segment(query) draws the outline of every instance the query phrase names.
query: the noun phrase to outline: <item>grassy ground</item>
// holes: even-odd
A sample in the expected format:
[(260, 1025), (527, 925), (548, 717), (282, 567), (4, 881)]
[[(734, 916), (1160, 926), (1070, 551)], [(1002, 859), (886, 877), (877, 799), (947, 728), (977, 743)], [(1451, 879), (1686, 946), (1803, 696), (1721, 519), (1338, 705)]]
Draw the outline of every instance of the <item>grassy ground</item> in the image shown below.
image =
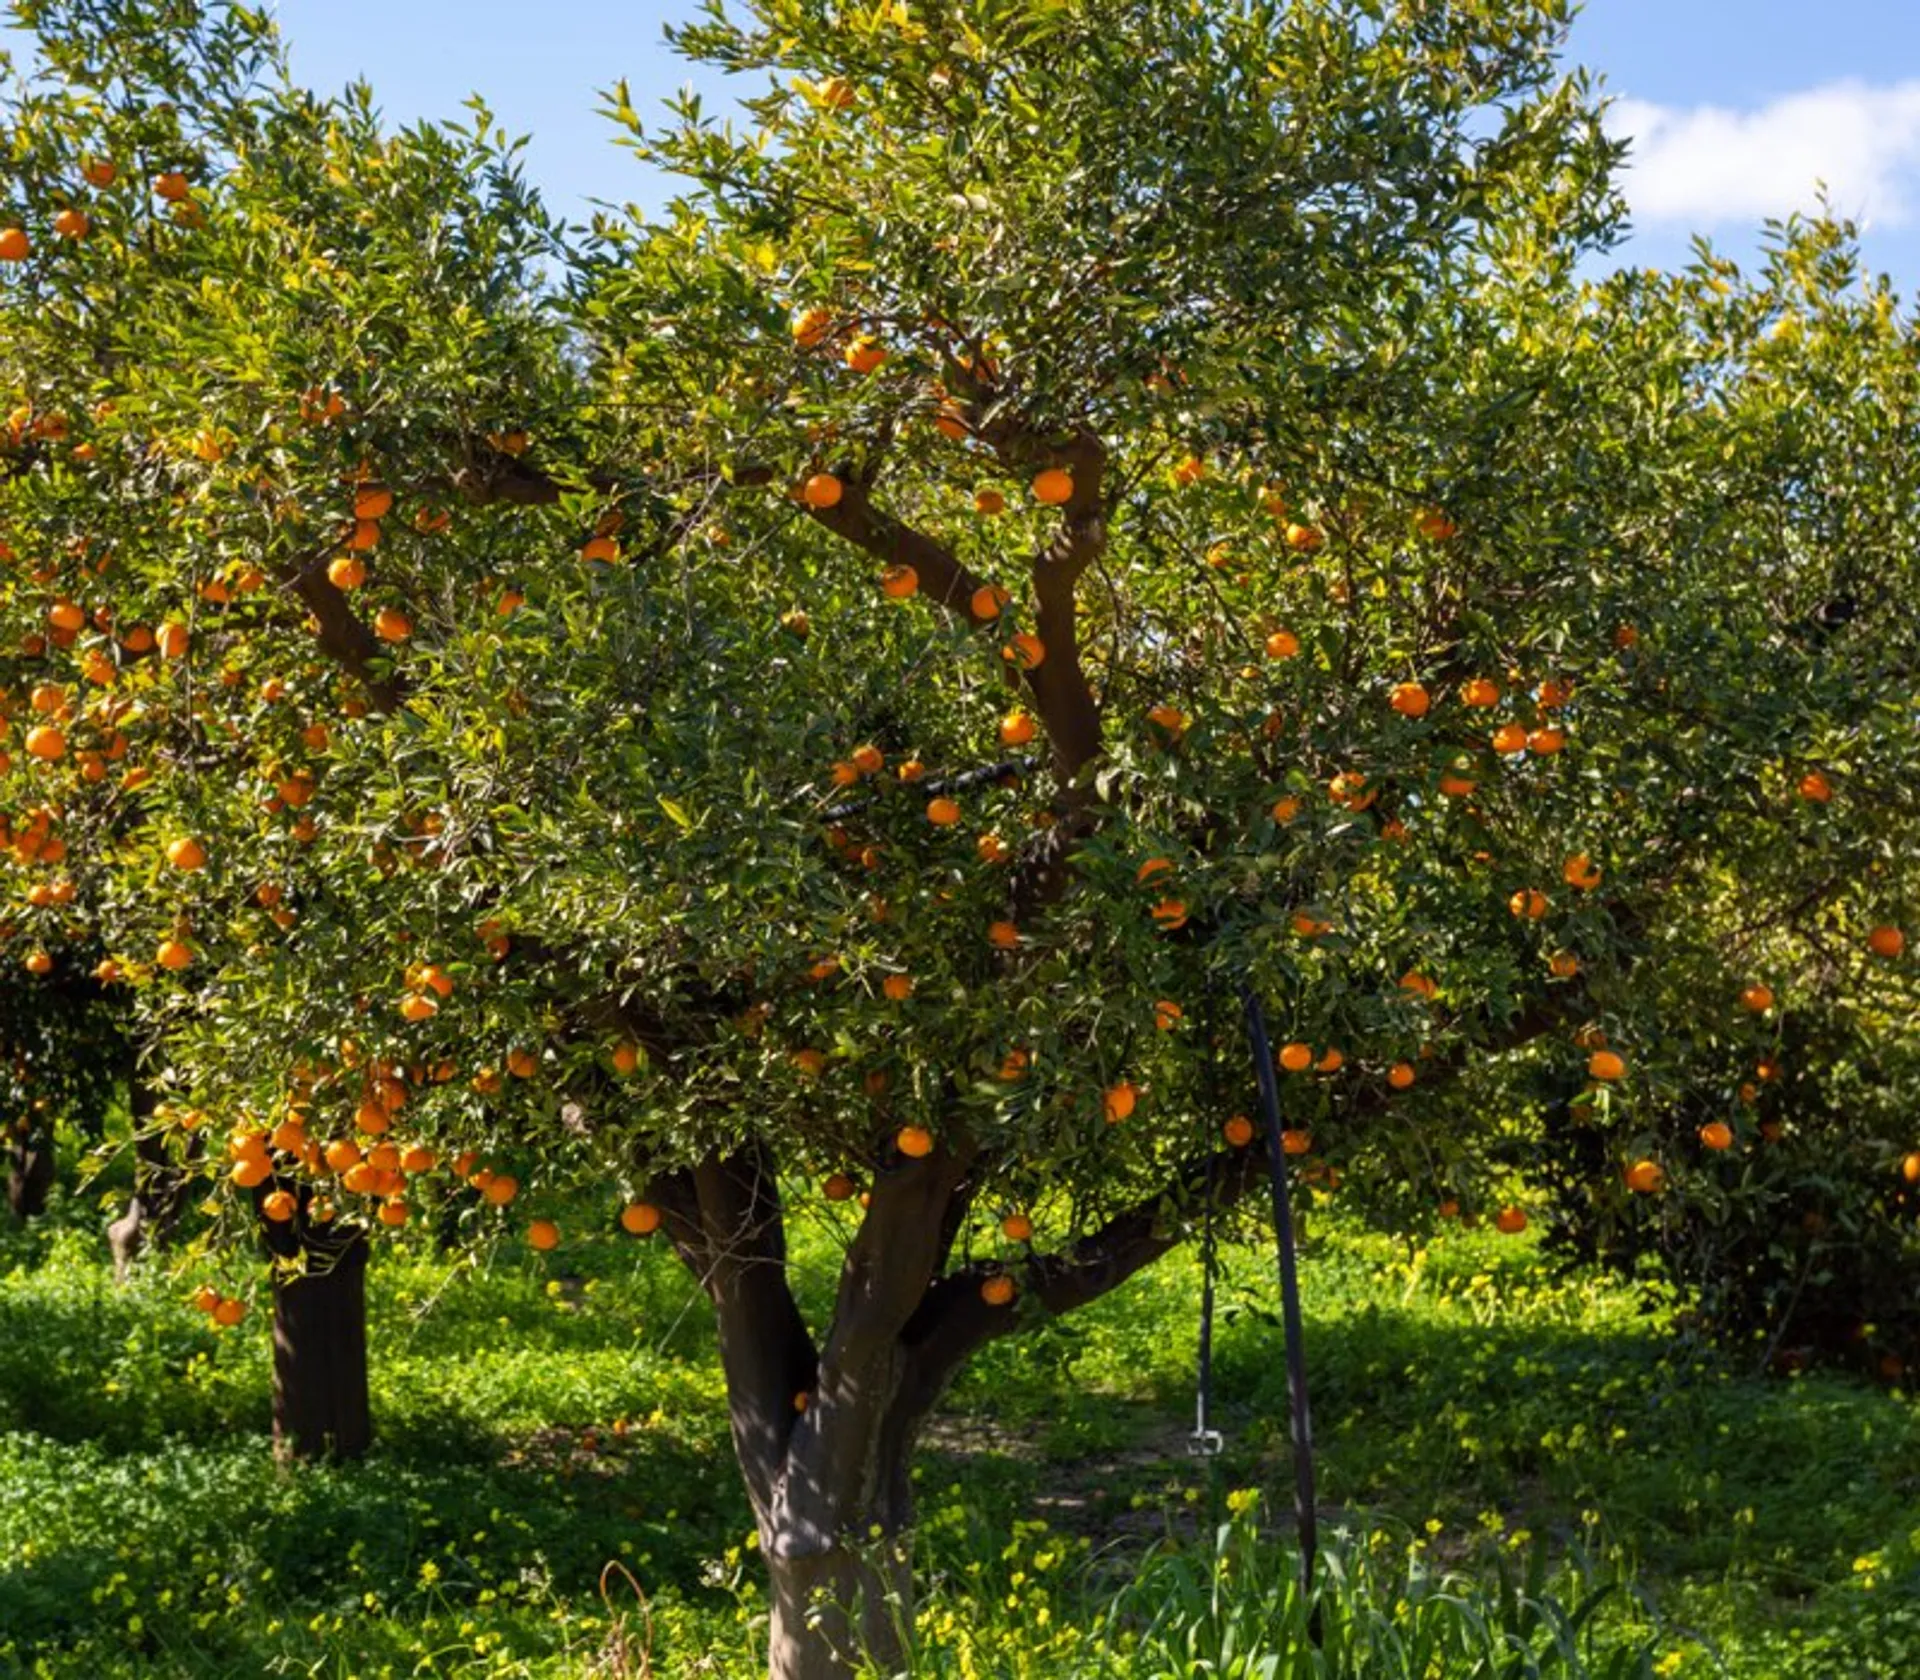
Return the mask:
[[(220, 1334), (184, 1303), (190, 1280), (155, 1272), (117, 1289), (79, 1213), (0, 1240), (0, 1672), (106, 1680), (115, 1675), (751, 1675), (761, 1604), (705, 1310), (662, 1249), (607, 1234), (540, 1258), (511, 1245), (459, 1276), (423, 1248), (383, 1249), (371, 1277), (378, 1455), (361, 1467), (276, 1471), (264, 1443), (268, 1349), (260, 1321)], [(1920, 1673), (1920, 1408), (1912, 1398), (1822, 1377), (1760, 1381), (1678, 1337), (1669, 1316), (1616, 1282), (1555, 1275), (1523, 1240), (1457, 1234), (1421, 1255), (1325, 1224), (1312, 1230), (1306, 1284), (1322, 1497), (1345, 1569), (1380, 1573), (1368, 1590), (1396, 1614), (1449, 1567), (1486, 1585), (1544, 1555), (1568, 1600), (1607, 1580), (1623, 1582), (1592, 1624), (1596, 1650), (1653, 1653), (1643, 1672), (1756, 1680), (1909, 1680)], [(1179, 1256), (1092, 1311), (990, 1350), (956, 1392), (919, 1473), (925, 1523), (924, 1673), (990, 1680), (1060, 1680), (1085, 1673), (1280, 1676), (1187, 1641), (1179, 1657), (1142, 1655), (1158, 1599), (1241, 1581), (1240, 1611), (1278, 1599), (1282, 1554), (1217, 1564), (1206, 1543), (1227, 1500), (1251, 1523), (1251, 1488), (1285, 1511), (1284, 1381), (1265, 1265), (1251, 1252), (1230, 1258), (1216, 1366), (1227, 1455), (1211, 1470), (1188, 1457), (1198, 1270)], [(801, 1243), (815, 1295), (831, 1276), (832, 1232), (815, 1229)]]

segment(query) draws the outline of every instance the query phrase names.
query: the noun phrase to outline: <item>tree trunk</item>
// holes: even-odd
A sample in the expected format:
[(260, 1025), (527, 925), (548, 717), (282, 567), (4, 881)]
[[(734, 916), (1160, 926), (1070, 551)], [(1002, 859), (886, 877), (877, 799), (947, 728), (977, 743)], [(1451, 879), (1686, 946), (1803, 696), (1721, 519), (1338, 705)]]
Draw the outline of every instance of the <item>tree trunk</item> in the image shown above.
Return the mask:
[(30, 1110), (10, 1127), (7, 1143), (8, 1198), (14, 1217), (23, 1222), (42, 1214), (55, 1176), (55, 1162), (53, 1125), (48, 1115)]
[(134, 1261), (148, 1246), (163, 1246), (170, 1238), (187, 1200), (193, 1164), (203, 1153), (199, 1135), (189, 1136), (186, 1160), (177, 1162), (169, 1155), (165, 1138), (152, 1128), (157, 1094), (140, 1076), (136, 1060), (129, 1059), (129, 1106), (134, 1128), (134, 1190), (126, 1210), (106, 1227), (117, 1281), (125, 1282)]
[(767, 1555), (772, 1597), (769, 1664), (769, 1680), (844, 1680), (864, 1662), (887, 1675), (903, 1664), (913, 1613), (911, 1563), (905, 1539), (894, 1537), (872, 1542), (871, 1549), (858, 1554), (842, 1546), (822, 1555), (792, 1558)]
[(273, 1428), (276, 1450), (282, 1457), (351, 1459), (364, 1456), (371, 1442), (365, 1294), (366, 1234), (355, 1229), (338, 1237), (309, 1230), (306, 1234), (306, 1272), (276, 1276), (273, 1288), (274, 1324)]

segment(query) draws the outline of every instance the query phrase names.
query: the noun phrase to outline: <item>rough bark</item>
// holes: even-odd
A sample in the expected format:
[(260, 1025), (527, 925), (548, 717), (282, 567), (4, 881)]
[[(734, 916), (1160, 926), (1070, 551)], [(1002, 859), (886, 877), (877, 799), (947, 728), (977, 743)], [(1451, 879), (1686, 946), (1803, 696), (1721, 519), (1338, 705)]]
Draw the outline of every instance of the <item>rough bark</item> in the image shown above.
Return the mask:
[(911, 1568), (904, 1541), (882, 1539), (859, 1553), (843, 1548), (824, 1555), (768, 1559), (772, 1606), (769, 1646), (769, 1680), (843, 1680), (864, 1661), (882, 1673), (891, 1673), (906, 1660), (905, 1630), (911, 1627), (913, 1608)]
[(177, 1162), (169, 1155), (164, 1138), (152, 1126), (157, 1097), (135, 1067), (129, 1071), (129, 1106), (134, 1128), (135, 1188), (125, 1211), (107, 1226), (108, 1245), (113, 1256), (117, 1281), (125, 1282), (135, 1260), (149, 1247), (163, 1246), (170, 1240), (191, 1188), (192, 1159), (200, 1153), (198, 1137), (190, 1139), (188, 1161)]
[(306, 1271), (276, 1275), (273, 1290), (273, 1430), (276, 1450), (282, 1457), (351, 1459), (363, 1456), (371, 1443), (365, 1291), (368, 1250), (364, 1232), (352, 1229), (336, 1234), (322, 1230), (306, 1233)]

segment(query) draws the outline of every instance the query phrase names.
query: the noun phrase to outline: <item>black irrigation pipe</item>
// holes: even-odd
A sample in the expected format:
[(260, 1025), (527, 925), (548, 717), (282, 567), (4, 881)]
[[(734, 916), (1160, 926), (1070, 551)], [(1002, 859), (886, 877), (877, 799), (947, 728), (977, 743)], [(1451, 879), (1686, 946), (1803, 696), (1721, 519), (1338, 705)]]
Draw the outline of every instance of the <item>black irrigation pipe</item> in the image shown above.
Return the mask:
[[(1012, 781), (1032, 770), (1040, 761), (1034, 756), (1024, 756), (954, 774), (942, 779), (911, 784), (921, 793), (930, 796), (963, 791), (985, 784), (996, 785)], [(831, 807), (823, 813), (825, 820), (839, 821), (858, 813), (872, 803), (871, 798), (862, 798)]]

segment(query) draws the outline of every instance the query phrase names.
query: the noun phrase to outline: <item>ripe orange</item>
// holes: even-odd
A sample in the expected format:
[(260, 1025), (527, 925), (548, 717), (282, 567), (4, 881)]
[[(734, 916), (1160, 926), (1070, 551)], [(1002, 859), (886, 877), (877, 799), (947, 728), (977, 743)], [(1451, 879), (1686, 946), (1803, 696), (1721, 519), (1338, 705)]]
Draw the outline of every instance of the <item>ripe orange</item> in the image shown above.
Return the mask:
[(75, 240), (84, 239), (90, 230), (90, 222), (86, 213), (75, 207), (68, 207), (55, 215), (52, 224), (54, 232), (60, 237)]
[(877, 370), (888, 358), (888, 350), (870, 335), (862, 335), (855, 338), (846, 346), (843, 356), (845, 363), (856, 375), (865, 376)]
[(396, 643), (407, 640), (413, 633), (413, 626), (406, 614), (392, 607), (385, 607), (377, 613), (374, 622), (374, 629), (377, 636), (386, 641)]
[(1006, 504), (1004, 495), (996, 489), (986, 488), (975, 493), (974, 503), (976, 512), (985, 517), (994, 517), (1004, 512)]
[(517, 1196), (519, 1185), (517, 1178), (509, 1174), (492, 1174), (481, 1190), (486, 1202), (496, 1206), (505, 1206)]
[(23, 229), (16, 226), (0, 231), (0, 261), (9, 262), (24, 261), (31, 253), (31, 242)]
[(394, 1195), (387, 1195), (382, 1201), (378, 1209), (377, 1217), (385, 1225), (396, 1228), (404, 1225), (408, 1218), (408, 1208), (405, 1202)]
[(297, 1210), (297, 1198), (290, 1191), (278, 1190), (266, 1195), (261, 1204), (261, 1212), (267, 1220), (277, 1223), (285, 1223), (292, 1219)]
[(863, 775), (874, 775), (884, 768), (885, 760), (884, 755), (877, 746), (867, 743), (857, 747), (851, 756), (851, 760), (856, 769)]
[(904, 1001), (913, 995), (914, 983), (910, 975), (896, 973), (887, 975), (882, 982), (882, 992), (888, 1000), (897, 1002)]
[(1324, 542), (1323, 533), (1316, 527), (1290, 522), (1285, 528), (1285, 539), (1289, 547), (1297, 552), (1308, 553), (1316, 551)]
[(1562, 875), (1567, 884), (1579, 890), (1591, 890), (1599, 885), (1602, 872), (1586, 853), (1575, 853), (1567, 858), (1563, 866)]
[(217, 1302), (212, 1309), (211, 1317), (216, 1324), (228, 1328), (236, 1326), (244, 1319), (247, 1309), (246, 1303), (240, 1300), (222, 1297)]
[(1034, 1228), (1030, 1217), (1023, 1213), (1016, 1212), (1003, 1219), (1001, 1226), (1002, 1233), (1007, 1240), (1014, 1242), (1025, 1242), (1031, 1239)]
[(581, 556), (583, 562), (610, 565), (619, 562), (621, 551), (618, 543), (611, 535), (594, 535), (582, 545)]
[(1186, 731), (1189, 721), (1179, 709), (1167, 703), (1159, 703), (1150, 709), (1147, 715), (1150, 722), (1166, 734), (1177, 738)]
[(1829, 779), (1818, 770), (1810, 770), (1799, 779), (1797, 790), (1802, 799), (1810, 802), (1825, 803), (1831, 800), (1833, 791)]
[(104, 189), (113, 185), (118, 175), (117, 167), (111, 160), (101, 157), (89, 157), (82, 166), (82, 177), (93, 187)]
[(1529, 735), (1524, 725), (1516, 722), (1511, 722), (1496, 729), (1490, 738), (1493, 749), (1498, 753), (1511, 756), (1524, 752), (1529, 744)]
[(1920, 1150), (1906, 1154), (1903, 1158), (1900, 1169), (1903, 1179), (1910, 1184), (1920, 1184)]
[(1242, 1115), (1231, 1116), (1223, 1125), (1222, 1134), (1226, 1142), (1232, 1147), (1239, 1148), (1245, 1147), (1251, 1143), (1255, 1134), (1254, 1126), (1248, 1118)]
[(1011, 602), (1011, 594), (1005, 589), (996, 585), (982, 585), (973, 592), (969, 601), (969, 609), (975, 619), (984, 622), (996, 619)]
[(1174, 1030), (1184, 1018), (1184, 1009), (1178, 1003), (1163, 999), (1156, 1002), (1154, 1006), (1155, 1024), (1158, 1031), (1167, 1032)]
[(822, 472), (811, 475), (802, 486), (802, 497), (808, 507), (816, 509), (829, 509), (839, 504), (843, 497), (844, 489), (841, 481), (834, 474)]
[(1440, 542), (1450, 540), (1459, 533), (1459, 527), (1445, 512), (1437, 508), (1428, 508), (1420, 511), (1415, 518), (1415, 528), (1420, 535), (1430, 541)]
[(394, 502), (392, 491), (384, 485), (373, 483), (365, 483), (356, 490), (353, 510), (356, 521), (377, 521), (384, 518), (391, 512)]
[(1430, 977), (1416, 970), (1410, 970), (1400, 978), (1398, 983), (1401, 989), (1430, 1000), (1436, 998), (1438, 989), (1437, 983)]
[(1649, 1159), (1642, 1159), (1634, 1162), (1626, 1170), (1625, 1181), (1629, 1189), (1638, 1194), (1653, 1195), (1665, 1189), (1667, 1180), (1665, 1171), (1658, 1163)]
[(1063, 468), (1054, 467), (1042, 470), (1032, 479), (1031, 490), (1036, 500), (1045, 505), (1060, 505), (1068, 501), (1073, 494), (1074, 484), (1071, 473)]
[(207, 857), (204, 847), (197, 839), (188, 837), (174, 840), (166, 849), (167, 860), (174, 867), (183, 871), (197, 871), (204, 867)]
[(1037, 731), (1037, 724), (1031, 714), (1023, 710), (1015, 710), (1001, 719), (999, 726), (999, 737), (1003, 745), (1012, 748), (1023, 746), (1032, 741)]
[(794, 315), (790, 328), (792, 338), (800, 348), (809, 349), (818, 346), (830, 333), (832, 326), (832, 316), (828, 310), (817, 306), (801, 310)]
[(620, 1215), (620, 1223), (624, 1231), (634, 1235), (649, 1235), (660, 1227), (663, 1217), (660, 1210), (652, 1204), (642, 1201), (626, 1204)]
[(43, 949), (36, 949), (28, 953), (24, 961), (24, 965), (28, 972), (38, 977), (50, 973), (54, 965), (51, 955)]
[(398, 1007), (402, 1018), (410, 1023), (418, 1023), (431, 1019), (438, 1013), (439, 1005), (433, 997), (411, 992), (403, 998)]
[(633, 1040), (621, 1040), (614, 1045), (609, 1053), (610, 1063), (616, 1073), (624, 1077), (633, 1074), (640, 1064), (640, 1048)]
[(174, 622), (168, 622), (162, 625), (157, 637), (157, 645), (163, 657), (170, 659), (184, 658), (189, 649), (190, 635), (185, 625)]
[(1501, 694), (1500, 685), (1491, 678), (1479, 677), (1466, 682), (1460, 694), (1463, 704), (1475, 708), (1489, 708), (1498, 704)]
[(1393, 1064), (1388, 1073), (1388, 1082), (1393, 1089), (1404, 1090), (1413, 1086), (1418, 1078), (1415, 1068), (1409, 1062), (1401, 1061)]
[(1740, 1004), (1749, 1011), (1757, 1014), (1767, 1012), (1773, 1005), (1775, 1000), (1773, 991), (1764, 984), (1755, 983), (1744, 988), (1739, 995)]
[(954, 800), (944, 795), (937, 796), (928, 802), (926, 809), (927, 820), (936, 826), (950, 826), (958, 822), (961, 814), (959, 804)]
[(528, 1226), (527, 1239), (530, 1246), (539, 1251), (549, 1251), (557, 1247), (561, 1234), (556, 1223), (548, 1219), (535, 1219)]
[(1509, 900), (1509, 909), (1514, 916), (1537, 920), (1543, 918), (1550, 908), (1546, 895), (1537, 889), (1522, 889), (1514, 893)]
[(1413, 719), (1424, 717), (1430, 709), (1431, 698), (1428, 690), (1421, 683), (1409, 681), (1397, 684), (1390, 693), (1389, 702), (1392, 709), (1404, 716)]
[(1270, 658), (1279, 659), (1290, 659), (1295, 657), (1301, 652), (1301, 645), (1297, 636), (1289, 630), (1279, 629), (1271, 633), (1265, 640), (1265, 651)]
[(1317, 1072), (1330, 1073), (1338, 1071), (1345, 1063), (1344, 1053), (1338, 1047), (1329, 1047), (1316, 1065)]
[(1151, 912), (1152, 918), (1156, 925), (1166, 931), (1174, 931), (1185, 925), (1188, 919), (1188, 908), (1183, 900), (1169, 898), (1155, 904)]
[(1299, 798), (1289, 795), (1276, 800), (1271, 808), (1271, 815), (1276, 824), (1284, 825), (1293, 821), (1298, 815), (1301, 808), (1301, 802)]
[(1122, 1082), (1108, 1088), (1103, 1095), (1103, 1110), (1106, 1121), (1110, 1124), (1118, 1124), (1126, 1120), (1135, 1110), (1138, 1094), (1137, 1088), (1129, 1083)]
[(1002, 658), (1024, 670), (1035, 670), (1043, 663), (1045, 656), (1045, 645), (1038, 636), (1029, 632), (1015, 633), (1010, 642), (1002, 649)]
[(839, 1202), (851, 1199), (857, 1188), (853, 1179), (843, 1172), (834, 1172), (824, 1182), (822, 1188), (823, 1195), (828, 1201)]
[(1510, 1206), (1502, 1209), (1495, 1220), (1497, 1230), (1504, 1234), (1518, 1234), (1525, 1231), (1528, 1225), (1528, 1218), (1525, 1212), (1517, 1207)]
[(1538, 705), (1545, 711), (1565, 706), (1571, 700), (1572, 684), (1564, 679), (1545, 679), (1539, 686), (1536, 695)]
[(193, 950), (186, 941), (176, 938), (170, 938), (161, 942), (156, 951), (156, 962), (162, 967), (171, 971), (181, 971), (193, 962)]
[(1723, 1151), (1731, 1147), (1734, 1140), (1734, 1134), (1730, 1125), (1722, 1121), (1713, 1121), (1700, 1126), (1698, 1134), (1701, 1142), (1708, 1150)]
[(1303, 1042), (1294, 1041), (1284, 1045), (1278, 1054), (1278, 1062), (1281, 1068), (1289, 1072), (1303, 1072), (1313, 1064), (1313, 1056), (1310, 1046)]
[(996, 920), (989, 925), (987, 937), (990, 944), (996, 948), (1004, 950), (1014, 949), (1018, 946), (1020, 937), (1016, 924), (1009, 920)]
[(176, 170), (163, 173), (154, 180), (153, 189), (157, 196), (170, 203), (177, 203), (186, 199), (190, 191), (190, 185), (184, 173)]
[(1298, 1129), (1284, 1129), (1281, 1134), (1283, 1152), (1290, 1156), (1298, 1156), (1310, 1153), (1312, 1148), (1312, 1135), (1309, 1131)]
[(907, 1125), (899, 1129), (895, 1138), (896, 1147), (901, 1154), (913, 1159), (925, 1158), (934, 1151), (934, 1139), (929, 1131), (917, 1125)]
[(1579, 962), (1577, 957), (1569, 952), (1561, 951), (1554, 954), (1549, 960), (1549, 972), (1556, 978), (1571, 978), (1579, 972)]
[(917, 571), (909, 565), (893, 565), (885, 568), (881, 575), (881, 586), (884, 594), (891, 599), (904, 599), (910, 597), (917, 591), (919, 582)]
[(1905, 947), (1905, 934), (1900, 928), (1890, 925), (1881, 925), (1873, 928), (1868, 935), (1868, 946), (1873, 953), (1887, 959), (1899, 958)]
[(40, 725), (28, 731), (24, 742), (29, 756), (49, 762), (59, 761), (66, 754), (66, 740), (61, 731), (49, 725)]
[(990, 1306), (1002, 1306), (1012, 1303), (1017, 1292), (1014, 1280), (1004, 1273), (998, 1273), (984, 1280), (980, 1286), (981, 1299)]
[(1588, 1073), (1591, 1078), (1604, 1082), (1616, 1081), (1624, 1076), (1626, 1069), (1625, 1061), (1613, 1050), (1600, 1049), (1593, 1052), (1588, 1061)]

